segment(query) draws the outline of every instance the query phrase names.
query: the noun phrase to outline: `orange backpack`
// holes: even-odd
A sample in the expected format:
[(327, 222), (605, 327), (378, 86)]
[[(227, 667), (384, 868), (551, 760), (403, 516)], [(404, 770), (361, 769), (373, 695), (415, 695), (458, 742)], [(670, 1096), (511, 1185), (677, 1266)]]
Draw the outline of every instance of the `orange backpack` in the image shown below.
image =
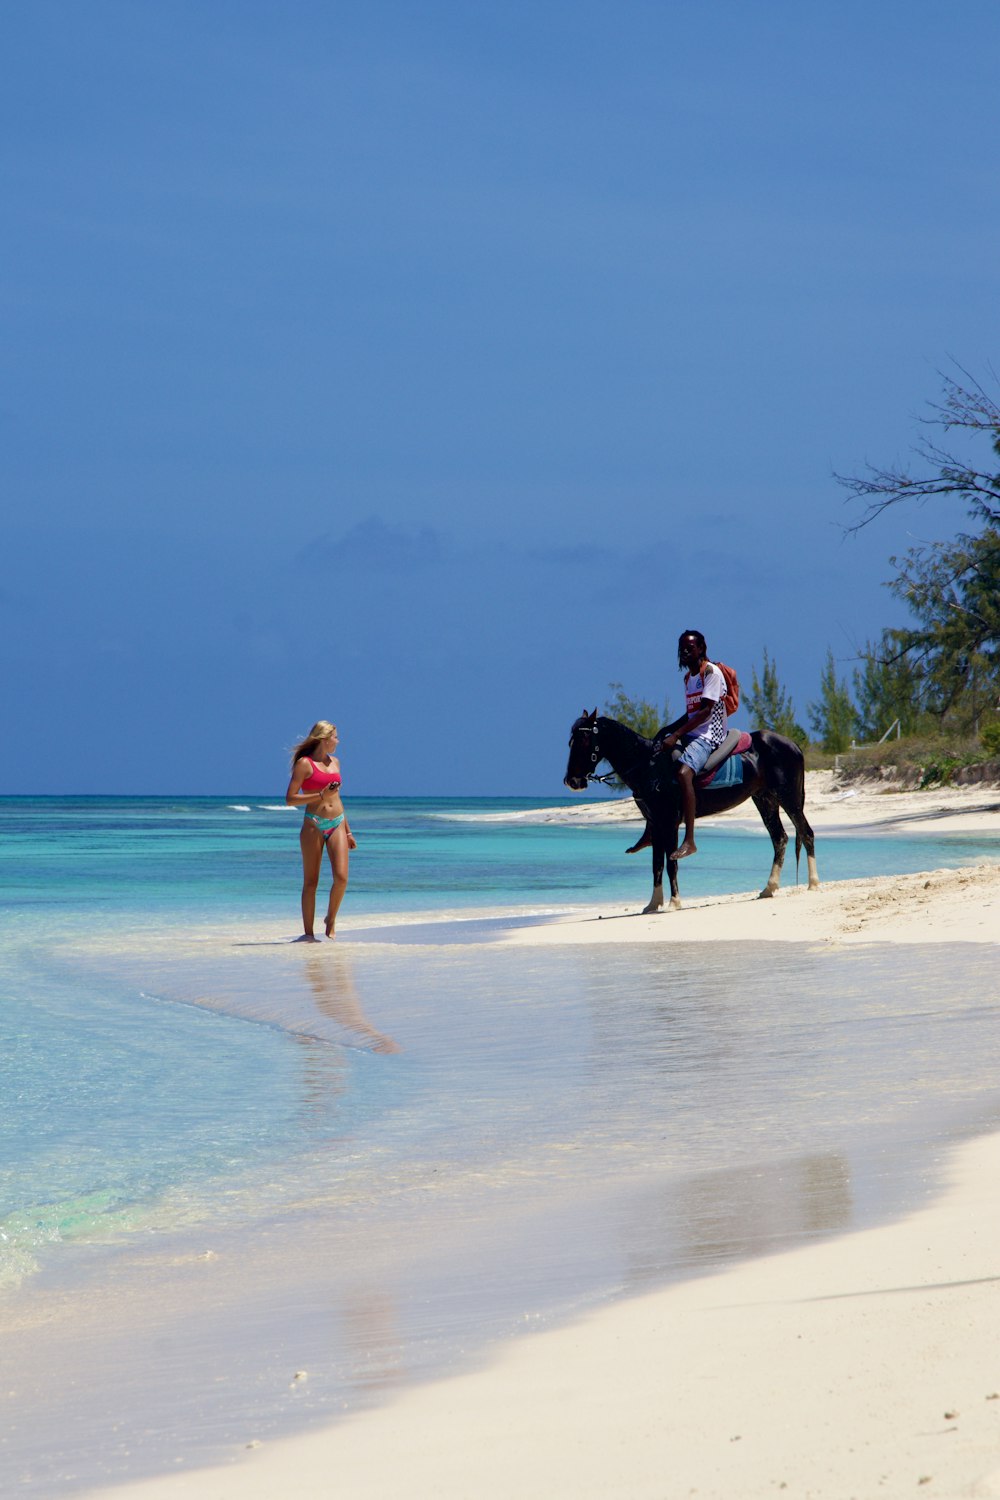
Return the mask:
[[(739, 705), (740, 697), (740, 689), (737, 675), (734, 669), (720, 661), (715, 661), (714, 665), (722, 672), (726, 686), (726, 690), (723, 696), (723, 702), (727, 717), (735, 713)], [(685, 673), (685, 685), (688, 681), (691, 673)]]
[(724, 698), (724, 703), (727, 717), (732, 716), (739, 707), (740, 695), (740, 689), (737, 675), (734, 669), (720, 661), (716, 661), (715, 664), (723, 674), (726, 684), (726, 692)]

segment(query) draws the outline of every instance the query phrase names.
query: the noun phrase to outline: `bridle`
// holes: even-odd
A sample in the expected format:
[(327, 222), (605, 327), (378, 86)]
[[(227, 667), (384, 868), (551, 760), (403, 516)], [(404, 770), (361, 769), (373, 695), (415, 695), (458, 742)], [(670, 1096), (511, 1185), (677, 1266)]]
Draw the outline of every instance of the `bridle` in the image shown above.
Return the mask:
[(586, 734), (594, 736), (590, 754), (591, 770), (585, 773), (587, 782), (606, 782), (613, 773), (599, 776), (593, 768), (603, 759), (597, 740), (597, 728), (596, 723), (577, 723), (571, 733), (569, 744), (572, 750), (576, 734)]
[[(604, 784), (614, 780), (627, 783), (627, 777), (642, 763), (638, 760), (624, 772), (613, 771), (603, 774), (598, 774), (593, 769), (587, 773), (587, 781)], [(597, 740), (597, 724), (580, 724), (574, 727), (573, 734), (582, 733), (594, 735), (593, 747), (590, 754), (590, 759), (592, 767), (599, 763), (604, 757), (600, 750)], [(570, 745), (574, 742), (571, 736)]]

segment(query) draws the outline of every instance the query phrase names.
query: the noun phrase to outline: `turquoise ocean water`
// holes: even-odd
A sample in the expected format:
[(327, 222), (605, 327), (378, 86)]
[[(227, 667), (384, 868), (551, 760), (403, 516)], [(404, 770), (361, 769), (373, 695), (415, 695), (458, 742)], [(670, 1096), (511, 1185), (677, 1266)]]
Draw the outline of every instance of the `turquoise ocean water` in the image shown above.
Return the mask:
[[(562, 820), (555, 800), (351, 799), (351, 821), (359, 840), (338, 944), (292, 944), (298, 929), (298, 817), (273, 798), (227, 798), (77, 799), (43, 820), (30, 799), (0, 799), (0, 1100), (0, 1317), (25, 1403), (14, 1408), (11, 1475), (20, 1493), (51, 1493), (171, 1464), (172, 1431), (197, 1409), (199, 1438), (188, 1457), (355, 1407), (398, 1382), (443, 1369), (491, 1341), (605, 1298), (786, 1243), (871, 1222), (911, 1203), (947, 1141), (997, 1124), (1000, 1032), (992, 948), (835, 949), (668, 941), (634, 950), (504, 947), (505, 929), (593, 903), (636, 910), (649, 895), (649, 860), (623, 856), (633, 830)], [(826, 880), (952, 866), (1000, 855), (995, 839), (825, 836), (816, 851)], [(682, 882), (685, 898), (760, 888), (770, 865), (766, 834), (706, 826)], [(177, 1365), (137, 1357), (170, 1306), (172, 1327), (209, 1360), (240, 1336), (245, 1374), (206, 1388)], [(50, 1312), (69, 1297), (94, 1379), (83, 1391)], [(113, 1437), (108, 1411), (133, 1416), (129, 1449)], [(290, 1398), (288, 1372), (307, 1364), (311, 1379)], [(155, 1406), (145, 1444), (133, 1433)]]

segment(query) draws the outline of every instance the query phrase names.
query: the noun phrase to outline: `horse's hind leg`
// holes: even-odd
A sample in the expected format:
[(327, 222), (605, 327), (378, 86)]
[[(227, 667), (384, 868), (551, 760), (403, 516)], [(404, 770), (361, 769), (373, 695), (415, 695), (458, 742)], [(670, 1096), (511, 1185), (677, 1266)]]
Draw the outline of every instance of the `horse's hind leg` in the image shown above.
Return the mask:
[(753, 795), (753, 801), (771, 838), (774, 852), (772, 867), (766, 884), (759, 894), (760, 899), (773, 897), (778, 891), (788, 838), (780, 817), (778, 799), (775, 793), (768, 791)]
[(789, 817), (796, 831), (796, 869), (797, 873), (801, 846), (806, 846), (808, 869), (808, 886), (810, 890), (818, 888), (819, 881), (815, 855), (815, 841), (813, 831), (804, 814), (805, 792), (805, 768), (801, 753), (797, 752), (792, 763), (783, 763), (777, 757), (772, 767), (773, 789), (781, 808)]
[(807, 854), (808, 890), (818, 889), (820, 884), (815, 854), (815, 841), (813, 832), (803, 812), (786, 807), (785, 810), (793, 822), (796, 832), (796, 853), (798, 857), (800, 844), (804, 846)]

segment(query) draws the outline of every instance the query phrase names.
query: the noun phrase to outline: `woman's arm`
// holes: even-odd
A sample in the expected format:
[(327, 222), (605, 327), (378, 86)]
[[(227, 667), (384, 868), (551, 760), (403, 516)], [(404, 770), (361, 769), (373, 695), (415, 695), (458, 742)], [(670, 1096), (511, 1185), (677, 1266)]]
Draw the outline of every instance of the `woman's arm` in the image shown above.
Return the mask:
[(302, 784), (311, 772), (310, 762), (304, 757), (296, 761), (286, 793), (285, 801), (286, 805), (297, 806), (308, 806), (320, 802), (325, 793), (324, 789), (314, 792), (306, 793), (302, 791)]
[[(351, 831), (345, 808), (344, 815), (344, 826), (347, 837), (349, 848), (353, 850), (357, 848), (357, 843), (355, 838)], [(339, 761), (337, 767), (339, 774)]]

